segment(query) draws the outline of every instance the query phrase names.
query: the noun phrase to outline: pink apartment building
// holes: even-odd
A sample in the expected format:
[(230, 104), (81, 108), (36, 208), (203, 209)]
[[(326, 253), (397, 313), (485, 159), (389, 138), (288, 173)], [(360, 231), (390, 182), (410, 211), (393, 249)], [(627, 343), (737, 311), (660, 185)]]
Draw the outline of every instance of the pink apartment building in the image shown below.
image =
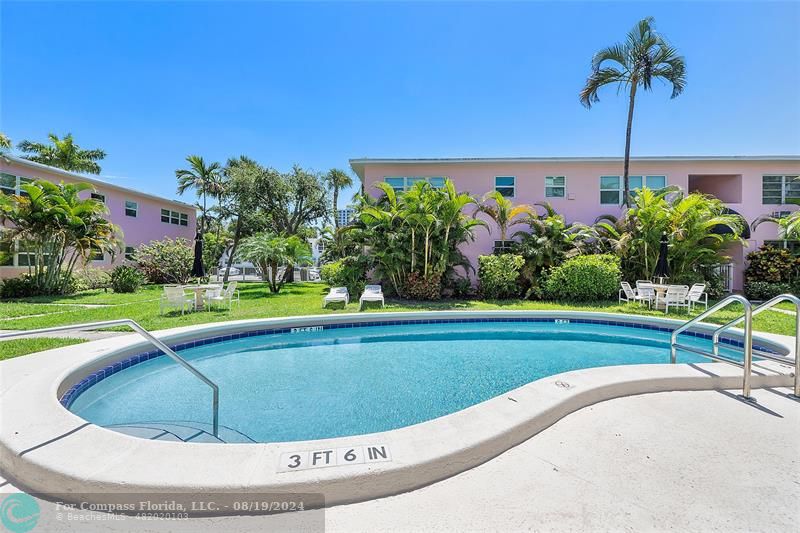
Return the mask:
[[(120, 264), (139, 245), (167, 237), (194, 240), (196, 228), (196, 212), (194, 207), (188, 204), (163, 198), (59, 169), (4, 154), (0, 159), (0, 194), (19, 194), (21, 184), (34, 179), (41, 179), (57, 183), (62, 182), (66, 183), (85, 182), (94, 186), (96, 191), (84, 193), (104, 202), (108, 207), (110, 220), (122, 229), (124, 244), (124, 252), (115, 257), (113, 264)], [(0, 266), (0, 279), (14, 277), (28, 271), (29, 255), (17, 247), (7, 262)], [(91, 261), (88, 266), (99, 268), (112, 267), (111, 257), (107, 255)]]
[[(623, 159), (614, 157), (544, 157), (536, 158), (353, 159), (349, 160), (351, 167), (361, 180), (365, 192), (374, 195), (381, 194), (374, 184), (385, 181), (400, 192), (418, 180), (425, 180), (437, 187), (447, 176), (459, 190), (478, 196), (495, 189), (516, 202), (530, 204), (547, 201), (570, 222), (578, 221), (589, 224), (602, 214), (619, 214), (621, 210)], [(631, 188), (646, 186), (653, 188), (675, 185), (688, 192), (699, 192), (716, 196), (750, 223), (762, 214), (785, 213), (798, 208), (788, 200), (800, 198), (800, 156), (785, 156), (633, 157), (630, 166)], [(763, 224), (751, 233), (745, 247), (737, 246), (728, 252), (732, 259), (730, 286), (733, 290), (742, 290), (745, 255), (767, 242), (780, 246), (797, 247), (800, 243), (779, 241), (775, 225)], [(491, 253), (495, 240), (499, 239), (497, 227), (490, 233), (478, 228), (476, 241), (463, 251), (476, 266), (477, 256)]]

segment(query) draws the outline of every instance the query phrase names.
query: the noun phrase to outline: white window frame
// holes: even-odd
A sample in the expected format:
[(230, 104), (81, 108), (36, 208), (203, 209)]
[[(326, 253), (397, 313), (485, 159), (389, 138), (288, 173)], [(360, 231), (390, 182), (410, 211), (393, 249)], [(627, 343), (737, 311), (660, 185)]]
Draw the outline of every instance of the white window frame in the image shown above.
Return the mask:
[[(497, 189), (511, 189), (512, 191), (511, 195), (503, 195), (504, 197), (509, 198), (516, 198), (516, 176), (504, 175), (494, 176), (494, 191), (501, 192)], [(511, 185), (498, 185), (498, 178), (509, 178), (513, 181)]]
[[(397, 186), (391, 185), (395, 192), (406, 192), (418, 181), (423, 180), (429, 183), (434, 188), (442, 188), (446, 180), (450, 178), (446, 176), (384, 176), (383, 182), (388, 184), (390, 179), (403, 179), (403, 184), (402, 188)], [(442, 179), (442, 187), (434, 185), (430, 181), (435, 179)]]
[[(10, 177), (14, 179), (14, 186), (12, 194), (17, 195), (22, 195), (21, 185), (24, 183), (30, 183), (34, 181), (34, 179), (26, 176), (15, 175), (7, 172), (1, 172), (0, 174), (6, 176)], [(3, 190), (7, 190), (9, 187), (3, 187)], [(3, 192), (2, 195), (7, 193)]]
[[(161, 208), (160, 213), (160, 219), (162, 223), (181, 226), (188, 227), (188, 214), (177, 211), (174, 211), (170, 209)], [(166, 216), (167, 220), (163, 220)]]
[[(545, 176), (545, 197), (548, 198), (565, 199), (567, 196), (567, 177), (563, 175), (559, 176)], [(548, 194), (548, 189), (562, 189), (563, 193), (561, 196)], [(554, 185), (554, 179), (563, 178), (563, 185)], [(548, 184), (548, 180), (553, 180), (550, 185)]]
[[(129, 200), (125, 200), (124, 208), (125, 212), (125, 216), (134, 218), (138, 218), (138, 202), (133, 201)], [(134, 214), (129, 214), (129, 211), (133, 211)], [(134, 207), (129, 207), (132, 205)]]
[[(135, 254), (136, 248), (133, 246), (125, 246), (123, 256), (125, 260), (132, 261), (133, 259), (133, 255)], [(129, 248), (132, 251), (128, 252)]]
[[(624, 183), (623, 176), (619, 175), (602, 175), (600, 178), (600, 205), (621, 205), (622, 203), (624, 191)], [(649, 173), (651, 174), (629, 175), (629, 182), (631, 178), (642, 178), (642, 187), (648, 187), (647, 181), (651, 178), (664, 178), (664, 183), (663, 187), (659, 187), (653, 190), (657, 190), (662, 188), (668, 186), (668, 176), (664, 174)], [(602, 202), (602, 192), (618, 191), (618, 202)], [(618, 188), (615, 189), (602, 187), (602, 178), (618, 178)], [(639, 188), (635, 188), (631, 187), (631, 195), (634, 195)]]
[(106, 195), (102, 193), (96, 192), (91, 192), (90, 194), (90, 198), (98, 201), (104, 204), (106, 203)]
[[(762, 175), (762, 188), (761, 192), (762, 196), (762, 205), (786, 205), (788, 204), (787, 200), (791, 198), (800, 198), (800, 193), (797, 197), (788, 195), (790, 182), (794, 181), (800, 185), (800, 175), (793, 173), (783, 173), (785, 174), (776, 173), (774, 174), (766, 174)], [(766, 202), (764, 196), (764, 190), (765, 178), (769, 178), (767, 177), (774, 178), (778, 177), (781, 178), (780, 185), (780, 203)]]

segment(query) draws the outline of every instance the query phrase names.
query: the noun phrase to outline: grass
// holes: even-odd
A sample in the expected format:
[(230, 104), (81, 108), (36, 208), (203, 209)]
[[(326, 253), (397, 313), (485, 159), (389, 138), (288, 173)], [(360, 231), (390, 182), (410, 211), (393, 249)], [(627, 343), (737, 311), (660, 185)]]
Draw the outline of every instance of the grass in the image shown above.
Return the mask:
[[(321, 301), (328, 288), (321, 284), (301, 283), (287, 285), (278, 295), (269, 293), (265, 283), (240, 283), (241, 303), (232, 309), (188, 313), (182, 316), (179, 311), (173, 311), (163, 316), (159, 316), (158, 305), (159, 287), (148, 287), (137, 294), (127, 295), (91, 291), (67, 297), (53, 298), (51, 303), (60, 303), (67, 299), (72, 303), (93, 303), (101, 299), (105, 302), (135, 303), (137, 304), (98, 308), (76, 308), (63, 312), (0, 322), (0, 329), (32, 329), (120, 318), (131, 318), (146, 328), (154, 330), (212, 322), (244, 319), (307, 315), (335, 314), (358, 311), (357, 300), (345, 307), (321, 309)], [(574, 310), (637, 314), (664, 317), (663, 311), (651, 310), (635, 304), (620, 305), (615, 301), (590, 303), (557, 303), (522, 300), (492, 301), (468, 300), (444, 300), (436, 302), (419, 302), (387, 299), (385, 311), (458, 310), (483, 310), (492, 309), (515, 310)], [(768, 311), (756, 317), (754, 321), (756, 330), (787, 335), (794, 334), (794, 317), (783, 313)], [(710, 317), (709, 322), (725, 323), (739, 316), (742, 310), (737, 304)], [(672, 318), (685, 319), (689, 316), (684, 311), (666, 315)], [(33, 306), (41, 303), (41, 298), (26, 299)], [(371, 306), (365, 312), (381, 311), (380, 306)]]
[(10, 359), (14, 357), (80, 343), (85, 342), (83, 339), (69, 338), (49, 338), (38, 337), (34, 338), (29, 338), (4, 341), (0, 342), (0, 360)]

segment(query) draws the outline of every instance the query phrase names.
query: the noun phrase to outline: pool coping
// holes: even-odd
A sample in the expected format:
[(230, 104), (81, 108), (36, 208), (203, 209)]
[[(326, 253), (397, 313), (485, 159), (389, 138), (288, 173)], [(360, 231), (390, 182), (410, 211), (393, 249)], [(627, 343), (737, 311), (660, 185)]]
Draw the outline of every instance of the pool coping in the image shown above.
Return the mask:
[[(128, 494), (167, 493), (188, 503), (196, 492), (213, 493), (218, 502), (241, 497), (241, 493), (322, 493), (327, 505), (356, 502), (409, 491), (468, 470), (522, 442), (570, 413), (597, 402), (622, 396), (665, 391), (735, 389), (741, 387), (741, 369), (720, 363), (631, 365), (582, 369), (543, 378), (458, 412), (407, 427), (366, 435), (297, 442), (242, 444), (164, 442), (141, 439), (90, 424), (64, 408), (58, 401), (74, 384), (112, 363), (142, 352), (147, 344), (137, 335), (126, 335), (24, 356), (0, 363), (0, 401), (4, 407), (0, 436), (0, 464), (6, 474), (27, 489), (46, 494), (89, 494), (99, 503), (122, 503)], [(156, 336), (172, 345), (185, 343), (202, 331), (203, 336), (231, 335), (261, 327), (268, 329), (399, 320), (490, 318), (544, 318), (591, 319), (644, 323), (664, 327), (682, 324), (680, 320), (617, 314), (570, 311), (430, 311), (415, 313), (375, 313), (296, 317), (206, 324), (156, 332)], [(277, 469), (283, 453), (345, 448), (383, 444), (390, 449), (391, 461), (345, 465), (278, 473)], [(752, 378), (752, 387), (788, 386), (792, 381), (787, 369), (760, 361)], [(792, 347), (779, 336), (758, 333), (758, 343), (789, 353)], [(718, 326), (701, 324), (697, 329), (705, 333)], [(780, 369), (786, 373), (774, 375), (764, 371)]]

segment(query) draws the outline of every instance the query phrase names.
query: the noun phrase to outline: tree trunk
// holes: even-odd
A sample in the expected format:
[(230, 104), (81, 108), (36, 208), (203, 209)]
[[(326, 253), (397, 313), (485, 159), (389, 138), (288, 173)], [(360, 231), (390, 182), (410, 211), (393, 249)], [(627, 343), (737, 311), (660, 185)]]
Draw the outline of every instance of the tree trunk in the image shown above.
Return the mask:
[(337, 229), (339, 228), (338, 213), (338, 194), (339, 192), (338, 187), (333, 186), (333, 212), (334, 228)]
[(623, 205), (627, 208), (630, 204), (629, 164), (630, 162), (630, 150), (632, 123), (634, 110), (635, 98), (637, 87), (637, 82), (634, 78), (631, 82), (631, 88), (629, 100), (629, 105), (627, 121), (626, 139), (623, 178)]
[(228, 282), (230, 270), (233, 263), (236, 250), (240, 237), (241, 231), (242, 217), (240, 214), (237, 219), (231, 250), (229, 255), (223, 279), (224, 284)]
[(206, 199), (206, 194), (204, 190), (203, 195), (203, 208), (201, 216), (200, 230), (199, 233), (201, 237), (203, 236), (205, 229), (205, 222), (207, 210)]

